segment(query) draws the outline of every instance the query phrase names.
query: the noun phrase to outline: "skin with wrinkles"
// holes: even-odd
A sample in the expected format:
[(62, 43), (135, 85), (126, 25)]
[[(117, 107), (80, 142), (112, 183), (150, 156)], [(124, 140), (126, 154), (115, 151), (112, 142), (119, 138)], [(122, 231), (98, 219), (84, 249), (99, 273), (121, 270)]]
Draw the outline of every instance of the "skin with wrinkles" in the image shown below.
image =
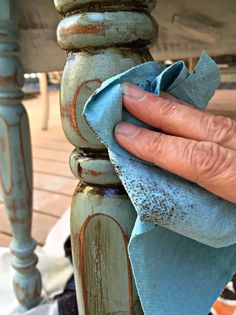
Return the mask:
[(160, 96), (156, 96), (128, 83), (122, 84), (123, 94), (123, 103), (125, 108), (135, 117), (151, 126), (160, 130), (160, 132), (150, 130), (138, 127), (126, 122), (120, 122), (115, 129), (115, 137), (118, 143), (129, 152), (144, 160), (155, 163), (156, 165), (180, 176), (196, 183), (216, 195), (236, 204), (236, 122), (228, 118), (221, 116), (216, 116), (193, 108), (188, 104), (164, 92)]

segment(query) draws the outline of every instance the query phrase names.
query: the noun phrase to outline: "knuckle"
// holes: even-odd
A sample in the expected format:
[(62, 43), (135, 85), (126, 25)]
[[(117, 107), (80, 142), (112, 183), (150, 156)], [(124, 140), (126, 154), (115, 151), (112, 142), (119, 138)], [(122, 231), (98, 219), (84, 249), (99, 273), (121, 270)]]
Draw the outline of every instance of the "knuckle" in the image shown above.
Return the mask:
[(209, 141), (211, 141), (215, 142), (219, 144), (222, 144), (226, 142), (235, 136), (236, 128), (236, 124), (234, 121), (227, 117), (211, 115), (212, 116), (207, 116), (207, 118), (206, 125), (204, 121), (203, 124), (205, 124), (207, 133), (209, 137)]
[(212, 178), (216, 176), (227, 168), (227, 154), (225, 149), (219, 145), (215, 143), (207, 142), (199, 142), (192, 148), (191, 160), (191, 164), (195, 171), (196, 177), (196, 181)]
[(156, 134), (147, 139), (147, 146), (149, 154), (150, 157), (152, 162), (155, 163), (159, 159), (163, 152), (163, 147), (164, 149), (165, 142), (163, 138), (163, 134), (159, 133), (154, 133)]
[(172, 116), (178, 109), (178, 107), (174, 101), (170, 99), (162, 98), (160, 98), (155, 101), (156, 103), (156, 107), (158, 110), (159, 115), (163, 116), (161, 117), (166, 117), (168, 118)]

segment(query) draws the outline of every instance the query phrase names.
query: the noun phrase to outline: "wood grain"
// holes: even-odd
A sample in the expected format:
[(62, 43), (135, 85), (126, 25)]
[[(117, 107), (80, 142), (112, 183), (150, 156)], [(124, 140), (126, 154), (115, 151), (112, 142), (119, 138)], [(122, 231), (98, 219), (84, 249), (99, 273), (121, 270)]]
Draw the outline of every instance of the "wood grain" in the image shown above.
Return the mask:
[(68, 163), (61, 162), (44, 159), (41, 159), (36, 157), (36, 158), (33, 159), (33, 168), (35, 172), (48, 173), (65, 177), (68, 177), (74, 179), (74, 177), (71, 171)]

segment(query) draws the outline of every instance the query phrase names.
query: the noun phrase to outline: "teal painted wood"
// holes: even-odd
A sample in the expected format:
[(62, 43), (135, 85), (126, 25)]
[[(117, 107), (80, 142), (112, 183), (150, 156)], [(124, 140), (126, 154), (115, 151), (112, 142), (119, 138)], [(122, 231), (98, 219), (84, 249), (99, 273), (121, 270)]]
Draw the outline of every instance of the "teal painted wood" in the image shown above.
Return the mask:
[(65, 15), (70, 12), (74, 12), (77, 10), (79, 5), (80, 10), (87, 11), (92, 11), (96, 12), (103, 11), (103, 12), (108, 11), (115, 10), (120, 11), (124, 10), (128, 11), (128, 10), (132, 11), (137, 9), (145, 11), (151, 11), (155, 7), (157, 0), (135, 0), (137, 1), (129, 0), (112, 1), (104, 0), (67, 0), (54, 0), (57, 9), (61, 14)]
[(104, 80), (133, 66), (152, 59), (147, 48), (155, 41), (157, 33), (157, 26), (150, 13), (157, 0), (123, 0), (119, 1), (93, 0), (54, 0), (57, 10), (65, 16), (58, 26), (57, 33), (58, 42), (62, 48), (69, 52), (68, 57), (63, 73), (61, 85), (61, 110), (62, 124), (68, 140), (76, 147), (70, 158), (70, 164), (73, 174), (81, 180), (74, 193), (71, 210), (71, 228), (73, 255), (79, 315), (101, 315), (108, 314), (127, 315), (142, 314), (134, 282), (132, 278), (127, 252), (127, 245), (136, 217), (136, 213), (119, 180), (108, 158), (106, 150), (88, 126), (82, 115), (83, 108), (88, 98)]
[(37, 243), (31, 238), (32, 204), (32, 168), (31, 147), (29, 126), (27, 114), (24, 107), (21, 103), (23, 96), (21, 89), (23, 85), (24, 81), (23, 71), (21, 67), (20, 61), (17, 56), (19, 49), (17, 42), (17, 25), (18, 21), (17, 8), (17, 1), (11, 0), (0, 0), (0, 108), (0, 182), (1, 190), (9, 219), (13, 235), (13, 239), (10, 246), (13, 255), (12, 264), (16, 272), (14, 276), (13, 283), (16, 296), (20, 304), (22, 309), (28, 309), (38, 304), (41, 298), (41, 280), (39, 271), (36, 268), (37, 258), (34, 252)]

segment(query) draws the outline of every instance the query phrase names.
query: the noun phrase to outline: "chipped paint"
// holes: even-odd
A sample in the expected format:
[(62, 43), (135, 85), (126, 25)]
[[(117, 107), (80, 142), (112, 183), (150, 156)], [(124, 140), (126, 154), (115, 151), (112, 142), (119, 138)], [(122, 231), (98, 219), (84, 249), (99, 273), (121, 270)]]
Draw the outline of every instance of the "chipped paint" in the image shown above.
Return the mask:
[[(127, 249), (128, 243), (128, 239), (119, 223), (110, 216), (102, 213), (97, 213), (88, 217), (81, 228), (79, 236), (80, 251), (80, 255), (78, 258), (80, 262), (80, 269), (82, 276), (82, 281), (85, 305), (86, 314), (94, 314), (95, 310), (97, 315), (101, 313), (110, 314), (111, 308), (115, 308), (112, 314), (123, 312), (132, 315), (133, 307), (132, 285), (131, 270)], [(116, 241), (116, 245), (118, 248), (119, 240), (118, 233), (120, 234), (123, 244), (123, 257), (125, 257), (126, 262), (121, 265), (117, 264), (117, 261), (112, 261), (113, 273), (109, 273), (110, 269), (104, 268), (113, 258), (113, 243), (111, 239), (114, 235), (109, 232), (110, 229), (114, 230), (117, 229), (115, 236)], [(108, 302), (110, 293), (108, 291), (112, 292), (112, 284), (115, 288), (114, 282), (119, 281), (121, 277), (125, 278), (124, 273), (127, 270), (127, 284), (123, 282), (120, 292), (114, 292), (117, 294), (115, 298), (118, 306), (111, 307)], [(93, 257), (93, 266), (94, 270), (91, 274), (87, 273), (89, 268), (88, 263), (88, 257)], [(92, 292), (97, 290), (98, 286), (100, 289), (100, 295), (93, 295)], [(103, 278), (107, 280), (105, 283), (101, 283)], [(106, 242), (102, 241), (104, 236), (106, 238)], [(110, 289), (107, 287), (109, 282)], [(128, 303), (125, 305), (126, 298)], [(88, 231), (92, 229), (93, 233)], [(91, 244), (91, 246), (86, 246), (87, 244)], [(93, 299), (93, 303), (91, 303), (91, 298)], [(122, 276), (120, 275), (120, 271), (122, 272)], [(91, 259), (89, 261), (91, 264)]]
[(15, 83), (17, 82), (17, 80), (16, 76), (9, 76), (3, 77), (5, 76), (0, 76), (0, 85), (4, 84)]
[(105, 25), (101, 23), (97, 24), (85, 25), (72, 25), (63, 27), (60, 31), (60, 35), (61, 37), (65, 37), (78, 34), (92, 34), (101, 35), (105, 35)]
[(62, 77), (61, 88), (61, 112), (63, 128), (69, 141), (77, 147), (70, 156), (70, 166), (73, 174), (81, 179), (74, 193), (71, 209), (71, 230), (78, 306), (80, 314), (127, 314), (134, 315), (142, 314), (141, 308), (138, 302), (138, 297), (131, 274), (127, 251), (127, 245), (133, 226), (136, 217), (136, 213), (108, 158), (105, 148), (90, 129), (82, 115), (83, 109), (86, 101), (94, 91), (106, 79), (150, 59), (150, 55), (146, 47), (155, 40), (157, 27), (152, 18), (147, 12), (157, 2), (154, 0), (138, 1), (134, 4), (131, 0), (122, 0), (118, 3), (113, 1), (81, 0), (77, 2), (69, 0), (55, 0), (56, 7), (65, 17), (60, 23), (57, 30), (57, 38), (60, 45), (69, 53)]
[(1, 133), (0, 140), (1, 145), (0, 149), (0, 157), (1, 161), (0, 168), (0, 178), (1, 186), (3, 190), (4, 194), (9, 195), (12, 193), (13, 187), (13, 181), (12, 166), (11, 151), (12, 153), (10, 138), (10, 127), (6, 119), (1, 115), (0, 116), (0, 129)]
[(83, 136), (77, 123), (77, 102), (79, 95), (84, 87), (85, 87), (90, 83), (96, 83), (99, 87), (101, 83), (101, 80), (99, 79), (94, 79), (92, 80), (84, 81), (82, 84), (78, 85), (74, 94), (73, 97), (72, 101), (64, 107), (61, 107), (61, 112), (62, 122), (64, 118), (65, 119), (69, 122), (74, 131), (78, 134), (81, 139), (87, 142), (86, 138)]
[(57, 37), (59, 43), (63, 49), (77, 51), (84, 48), (88, 48), (117, 47), (115, 46), (124, 47), (144, 47), (151, 44), (156, 39), (157, 33), (157, 26), (153, 18), (149, 15), (134, 11), (128, 11), (122, 12), (116, 11), (118, 12), (109, 12), (99, 13), (89, 12), (67, 16), (59, 25), (57, 31)]
[[(31, 148), (29, 138), (29, 126), (26, 116), (26, 112), (21, 102), (23, 98), (23, 94), (21, 90), (23, 83), (23, 71), (19, 59), (15, 54), (16, 48), (18, 49), (16, 34), (17, 25), (13, 24), (18, 22), (16, 6), (12, 5), (12, 1), (6, 0), (4, 3), (5, 11), (0, 13), (1, 31), (5, 36), (0, 36), (0, 143), (0, 178), (3, 197), (13, 236), (13, 239), (10, 245), (13, 257), (12, 264), (15, 271), (13, 282), (16, 296), (19, 302), (24, 309), (28, 309), (33, 307), (39, 303), (41, 299), (41, 280), (39, 272), (35, 267), (37, 260), (34, 251), (36, 243), (30, 236), (32, 213), (32, 181)], [(6, 13), (6, 17), (2, 19)]]
[(81, 172), (81, 174), (84, 174), (94, 176), (94, 177), (104, 175), (104, 173), (103, 172), (93, 171), (95, 170), (90, 170), (82, 169)]

